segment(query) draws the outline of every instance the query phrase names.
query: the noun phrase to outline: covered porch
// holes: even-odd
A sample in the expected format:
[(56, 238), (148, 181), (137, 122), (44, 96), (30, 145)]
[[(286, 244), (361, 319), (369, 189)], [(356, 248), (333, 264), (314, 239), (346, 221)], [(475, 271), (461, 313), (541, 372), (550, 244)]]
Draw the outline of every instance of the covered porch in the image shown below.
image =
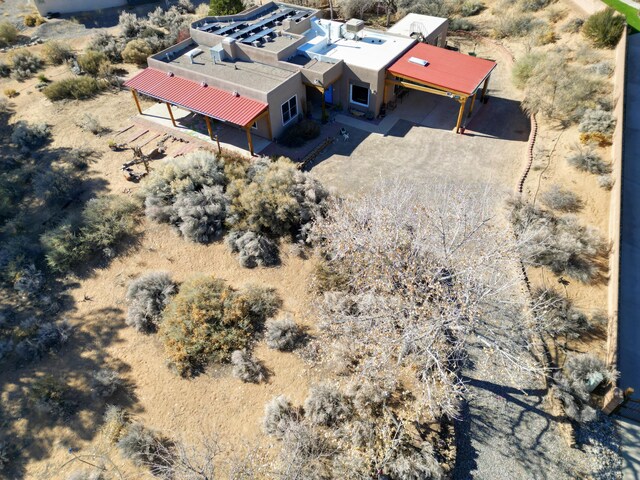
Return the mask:
[[(200, 117), (204, 122), (210, 139), (220, 145), (222, 129), (214, 126), (215, 121), (240, 128), (245, 131), (248, 150), (251, 156), (256, 155), (252, 130), (259, 121), (266, 121), (269, 141), (272, 136), (268, 105), (240, 95), (236, 92), (229, 92), (176, 76), (172, 73), (151, 68), (147, 68), (125, 83), (131, 92), (140, 116), (148, 114), (142, 111), (138, 95), (142, 94), (165, 104), (168, 118), (174, 128), (184, 128), (193, 123), (195, 117)], [(152, 117), (163, 118), (155, 110)], [(174, 107), (178, 107), (178, 113)], [(176, 117), (180, 120), (179, 124)]]
[(496, 62), (464, 54), (422, 43), (418, 43), (387, 69), (384, 97), (386, 100), (392, 89), (399, 87), (448, 97), (460, 103), (456, 125), (453, 131), (460, 133), (467, 104), (469, 104), (468, 117), (472, 115), (478, 93), (482, 94), (480, 101), (487, 103), (487, 92), (490, 76), (496, 66)]

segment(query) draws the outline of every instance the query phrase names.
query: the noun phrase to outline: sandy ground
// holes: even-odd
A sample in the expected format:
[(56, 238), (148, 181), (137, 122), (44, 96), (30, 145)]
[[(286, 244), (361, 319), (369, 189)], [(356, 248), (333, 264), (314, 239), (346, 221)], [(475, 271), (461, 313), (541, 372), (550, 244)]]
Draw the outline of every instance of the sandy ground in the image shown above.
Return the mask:
[[(298, 403), (304, 399), (308, 385), (318, 377), (296, 355), (274, 352), (259, 343), (255, 353), (273, 373), (267, 385), (246, 385), (231, 377), (225, 369), (186, 380), (174, 376), (163, 363), (161, 346), (155, 338), (138, 334), (124, 324), (124, 293), (128, 280), (149, 270), (168, 270), (180, 281), (198, 273), (214, 274), (239, 287), (249, 282), (275, 287), (284, 300), (283, 311), (292, 313), (297, 321), (313, 326), (313, 319), (307, 311), (310, 298), (307, 290), (313, 262), (285, 255), (281, 268), (246, 270), (219, 244), (204, 246), (187, 243), (167, 227), (144, 222), (140, 243), (105, 267), (80, 280), (70, 291), (73, 306), (67, 317), (78, 329), (75, 343), (45, 365), (6, 374), (5, 397), (14, 395), (32, 375), (51, 371), (69, 378), (71, 384), (82, 390), (84, 373), (109, 364), (121, 370), (133, 387), (125, 402), (144, 423), (169, 433), (183, 433), (189, 441), (202, 431), (215, 431), (226, 445), (257, 441), (267, 447), (270, 442), (261, 435), (259, 423), (264, 403), (276, 394), (285, 393)], [(478, 46), (478, 53), (500, 60), (491, 88), (491, 101), (477, 110), (468, 125), (469, 135), (459, 136), (449, 131), (449, 106), (439, 103), (421, 104), (426, 108), (424, 116), (418, 112), (408, 121), (399, 122), (387, 136), (353, 130), (353, 143), (336, 142), (311, 171), (342, 194), (354, 194), (368, 188), (382, 175), (404, 175), (419, 182), (439, 179), (486, 184), (503, 196), (512, 191), (522, 170), (529, 122), (518, 112), (519, 93), (513, 89), (502, 53)], [(111, 152), (106, 145), (109, 136), (95, 137), (75, 125), (83, 113), (89, 112), (114, 131), (127, 125), (137, 110), (128, 92), (107, 93), (89, 101), (52, 104), (33, 88), (38, 81), (34, 79), (21, 83), (2, 78), (0, 89), (16, 88), (21, 94), (12, 100), (16, 113), (13, 120), (51, 123), (54, 137), (53, 148), (90, 146), (102, 152), (102, 158), (90, 168), (90, 175), (104, 181), (101, 191), (131, 195), (140, 187), (125, 180), (118, 169), (131, 154)], [(70, 468), (59, 469), (69, 458), (68, 447), (74, 447), (85, 453), (105, 448), (96, 430), (103, 409), (87, 400), (86, 407), (69, 425), (57, 425), (40, 418), (25, 419), (21, 427), (39, 434), (28, 450), (33, 459), (27, 466), (25, 478), (64, 478)], [(597, 186), (595, 177), (575, 170), (563, 160), (578, 138), (574, 129), (563, 132), (549, 160), (540, 152), (536, 160), (543, 168), (533, 170), (525, 186), (527, 196), (534, 196), (540, 181), (540, 192), (557, 182), (579, 194), (586, 204), (579, 217), (606, 233), (608, 221), (608, 193)], [(567, 290), (579, 306), (589, 311), (606, 309), (606, 286), (583, 286), (573, 281)], [(539, 152), (550, 150), (561, 132), (541, 122)], [(65, 67), (47, 68), (46, 75), (53, 80), (68, 75)], [(532, 273), (535, 282), (556, 283), (554, 277)], [(116, 453), (107, 451), (119, 466), (125, 465)], [(603, 340), (599, 339), (587, 349), (600, 349)], [(85, 39), (73, 39), (75, 48), (81, 48)], [(442, 119), (441, 127), (432, 128)]]

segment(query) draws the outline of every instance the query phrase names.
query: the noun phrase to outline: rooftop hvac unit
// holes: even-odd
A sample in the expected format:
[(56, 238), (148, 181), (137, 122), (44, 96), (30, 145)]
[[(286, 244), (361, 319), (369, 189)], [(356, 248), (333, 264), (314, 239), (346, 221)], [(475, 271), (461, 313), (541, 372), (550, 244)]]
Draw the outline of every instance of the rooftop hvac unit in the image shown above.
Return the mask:
[(357, 19), (351, 19), (346, 22), (346, 31), (349, 33), (356, 34), (362, 31), (363, 30), (365, 25), (363, 20)]
[(227, 55), (221, 43), (209, 49), (211, 50), (210, 51), (213, 63), (215, 64), (224, 61), (227, 57)]

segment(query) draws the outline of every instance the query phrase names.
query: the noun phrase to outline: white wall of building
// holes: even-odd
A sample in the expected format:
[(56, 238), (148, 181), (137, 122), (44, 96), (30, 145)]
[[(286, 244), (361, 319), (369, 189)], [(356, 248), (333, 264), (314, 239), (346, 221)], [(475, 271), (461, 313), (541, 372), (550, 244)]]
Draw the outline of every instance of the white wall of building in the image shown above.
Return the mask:
[(43, 16), (50, 12), (67, 13), (87, 11), (97, 10), (106, 8), (123, 6), (127, 4), (127, 0), (32, 0), (38, 10)]

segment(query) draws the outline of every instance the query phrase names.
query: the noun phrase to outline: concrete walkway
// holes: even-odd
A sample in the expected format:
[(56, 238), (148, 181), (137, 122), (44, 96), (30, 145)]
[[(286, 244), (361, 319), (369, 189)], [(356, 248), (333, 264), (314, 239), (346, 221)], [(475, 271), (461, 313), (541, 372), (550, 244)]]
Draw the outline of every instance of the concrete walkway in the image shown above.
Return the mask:
[(627, 419), (617, 418), (616, 421), (621, 442), (622, 448), (621, 454), (624, 462), (622, 471), (624, 480), (640, 480), (640, 453), (640, 425)]

